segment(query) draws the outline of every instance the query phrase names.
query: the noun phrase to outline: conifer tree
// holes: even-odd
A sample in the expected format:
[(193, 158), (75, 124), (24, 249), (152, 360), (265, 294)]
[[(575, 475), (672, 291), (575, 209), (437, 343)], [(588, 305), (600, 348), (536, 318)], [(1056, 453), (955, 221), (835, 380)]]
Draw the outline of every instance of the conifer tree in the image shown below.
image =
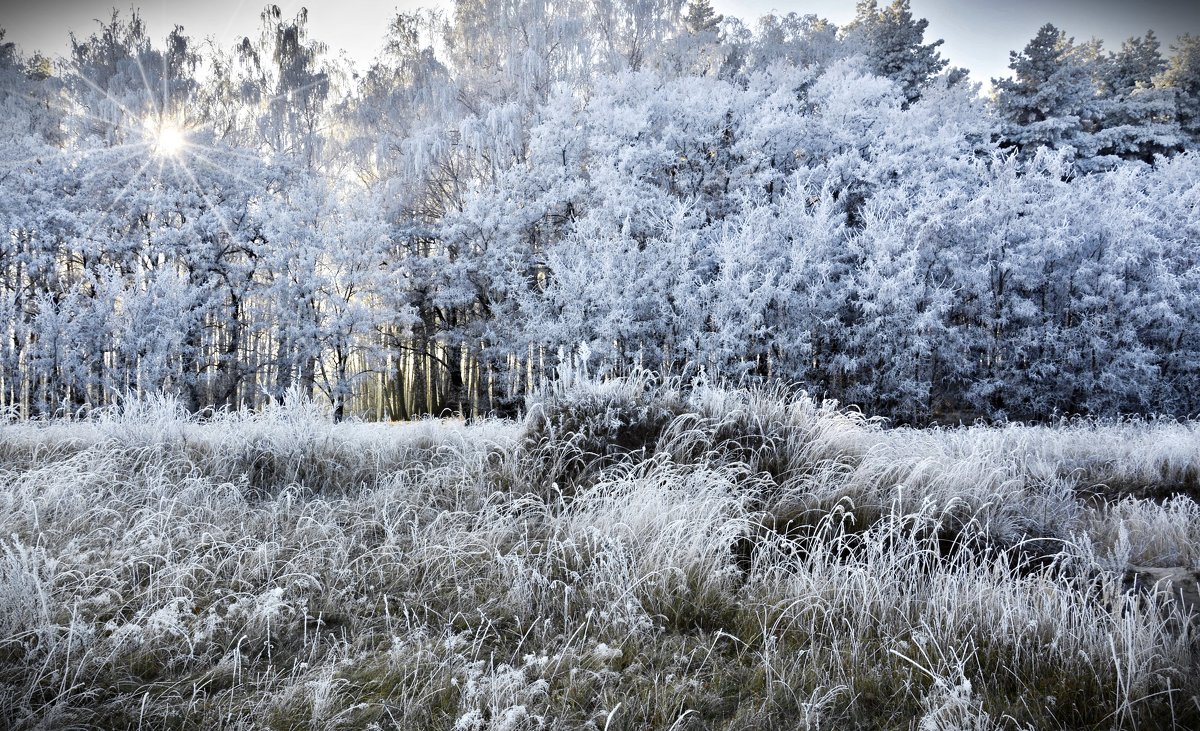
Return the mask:
[(696, 35), (703, 33), (715, 33), (718, 29), (720, 23), (724, 20), (724, 16), (716, 13), (709, 0), (695, 0), (689, 4), (687, 13), (684, 17), (685, 26), (689, 33)]
[(914, 19), (908, 0), (894, 0), (887, 8), (880, 9), (876, 0), (859, 0), (856, 17), (846, 28), (846, 38), (867, 57), (871, 68), (877, 75), (891, 79), (900, 85), (909, 104), (919, 98), (922, 87), (947, 66), (948, 61), (942, 58), (936, 48), (944, 42), (940, 38), (932, 43), (924, 44), (924, 33), (928, 26), (927, 19)]
[(1189, 137), (1193, 146), (1200, 143), (1200, 37), (1187, 34), (1180, 37), (1177, 43), (1172, 46), (1173, 53), (1165, 72), (1159, 80), (1159, 85), (1175, 89), (1176, 116), (1181, 128)]
[(1127, 39), (1117, 53), (1110, 54), (1101, 62), (1098, 76), (1102, 98), (1098, 104), (1101, 117), (1095, 138), (1097, 155), (1111, 158), (1134, 159), (1152, 162), (1155, 156), (1178, 151), (1183, 142), (1175, 116), (1175, 98), (1171, 90), (1155, 87), (1154, 80), (1167, 68), (1159, 50), (1160, 44), (1151, 30), (1144, 37)]
[(1010, 52), (1010, 66), (1015, 78), (994, 79), (996, 108), (1004, 120), (1001, 136), (1001, 145), (1015, 148), (1027, 158), (1039, 147), (1068, 150), (1073, 157), (1090, 157), (1092, 140), (1088, 136), (1098, 115), (1092, 75), (1096, 48), (1092, 43), (1078, 46), (1053, 24), (1045, 24), (1021, 52)]

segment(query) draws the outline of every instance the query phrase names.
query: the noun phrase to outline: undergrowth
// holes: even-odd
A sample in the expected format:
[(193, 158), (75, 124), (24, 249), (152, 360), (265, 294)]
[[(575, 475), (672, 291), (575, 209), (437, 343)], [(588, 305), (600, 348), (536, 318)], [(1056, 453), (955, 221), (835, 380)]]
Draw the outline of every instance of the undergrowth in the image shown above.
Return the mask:
[(1077, 729), (1200, 727), (1200, 669), (1194, 605), (1181, 585), (1131, 586), (1131, 566), (1194, 575), (1200, 568), (1200, 511), (1194, 497), (1200, 442), (1193, 423), (1128, 422), (917, 430), (894, 428), (801, 394), (673, 385), (637, 375), (603, 383), (582, 378), (531, 403), (524, 422), (336, 424), (308, 403), (194, 420), (169, 400), (133, 401), (75, 422), (14, 422), (0, 429), (0, 717), (13, 729), (638, 729)]

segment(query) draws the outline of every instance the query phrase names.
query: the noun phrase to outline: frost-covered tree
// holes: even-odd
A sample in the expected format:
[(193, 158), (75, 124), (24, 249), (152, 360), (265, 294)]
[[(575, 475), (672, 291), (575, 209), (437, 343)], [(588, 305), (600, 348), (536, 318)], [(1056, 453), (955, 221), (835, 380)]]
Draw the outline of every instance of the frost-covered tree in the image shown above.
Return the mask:
[(303, 9), (291, 20), (285, 20), (278, 5), (268, 5), (261, 14), (260, 32), (256, 42), (245, 36), (236, 48), (240, 63), (240, 92), (243, 102), (256, 110), (256, 133), (254, 140), (269, 154), (291, 158), (308, 170), (316, 170), (322, 159), (322, 116), (330, 91), (330, 72), (319, 60), (327, 50), (325, 44), (309, 39), (307, 10)]
[(63, 181), (64, 160), (60, 148), (65, 136), (62, 88), (48, 61), (41, 57), (25, 58), (13, 43), (4, 42), (4, 32), (0, 28), (0, 196), (0, 230), (5, 238), (0, 248), (0, 405), (28, 409), (34, 375), (25, 355), (37, 336), (32, 327), (40, 292), (62, 290), (55, 262), (66, 234), (73, 228), (61, 205), (62, 196), (56, 186)]
[(719, 74), (724, 67), (729, 74), (728, 62), (738, 53), (735, 45), (727, 42), (721, 27), (726, 17), (716, 13), (709, 0), (698, 0), (688, 4), (686, 13), (681, 20), (681, 30), (663, 46), (660, 67), (668, 73), (694, 75)]
[(297, 391), (329, 401), (335, 413), (398, 419), (424, 413), (508, 411), (557, 374), (556, 355), (585, 345), (594, 372), (606, 375), (636, 366), (750, 382), (786, 383), (902, 420), (1200, 411), (1197, 190), (1189, 38), (1165, 62), (1151, 34), (1104, 55), (1097, 44), (1076, 45), (1049, 25), (1013, 61), (1014, 74), (990, 101), (946, 65), (906, 3), (860, 3), (858, 19), (843, 31), (815, 16), (767, 16), (754, 25), (718, 16), (708, 2), (461, 0), (450, 11), (398, 14), (387, 29), (382, 54), (354, 79), (328, 58), (305, 13), (290, 18), (268, 5), (259, 29), (233, 48), (196, 47), (178, 27), (159, 45), (136, 16), (115, 15), (73, 42), (70, 60), (55, 65), (0, 43), (0, 385), (3, 405), (38, 414), (109, 402), (126, 393), (168, 392), (192, 410), (252, 407)]
[(793, 12), (782, 16), (768, 14), (758, 20), (757, 31), (747, 43), (750, 68), (757, 70), (765, 70), (781, 61), (796, 67), (824, 67), (844, 54), (843, 44), (838, 37), (838, 27), (827, 20), (811, 14), (801, 16)]
[(948, 61), (942, 58), (937, 48), (944, 42), (940, 39), (927, 44), (923, 40), (929, 21), (913, 18), (909, 0), (894, 0), (888, 7), (880, 8), (876, 0), (860, 0), (856, 7), (856, 17), (843, 31), (851, 50), (865, 54), (873, 73), (896, 82), (900, 87), (907, 102), (912, 102), (920, 96), (922, 88), (948, 65)]
[(1095, 146), (1089, 135), (1099, 114), (1094, 83), (1097, 47), (1093, 44), (1077, 45), (1055, 26), (1046, 23), (1021, 52), (1010, 52), (1010, 65), (1014, 78), (993, 79), (996, 106), (1005, 122), (1002, 132), (1002, 145), (1017, 149), (1023, 156), (1032, 156), (1039, 147), (1067, 150), (1076, 157), (1091, 157)]
[(1172, 47), (1172, 54), (1165, 71), (1157, 83), (1161, 86), (1175, 91), (1176, 117), (1183, 131), (1190, 136), (1193, 149), (1200, 140), (1200, 37), (1185, 33)]
[(711, 33), (718, 32), (720, 24), (725, 17), (715, 12), (709, 0), (694, 0), (688, 3), (688, 9), (683, 19), (687, 31), (692, 34)]
[[(592, 13), (619, 12), (624, 6), (596, 6), (583, 0), (567, 0), (553, 3), (546, 0), (508, 0), (501, 2), (478, 0), (457, 0), (454, 4), (454, 22), (443, 30), (446, 56), (455, 72), (462, 99), (472, 113), (483, 116), (489, 107), (513, 104), (524, 107), (542, 101), (556, 83), (584, 84), (592, 72), (596, 56), (604, 45), (599, 26), (592, 22)], [(631, 7), (634, 12), (649, 11), (653, 3), (640, 3)]]
[(677, 32), (681, 24), (685, 0), (593, 0), (590, 18), (598, 36), (598, 46), (601, 50), (602, 68), (609, 71), (631, 70), (637, 71), (656, 57), (665, 41)]
[(1100, 98), (1098, 105), (1100, 117), (1094, 138), (1097, 155), (1153, 162), (1155, 156), (1173, 153), (1181, 148), (1184, 141), (1176, 119), (1174, 92), (1154, 85), (1155, 81), (1168, 66), (1159, 51), (1160, 45), (1152, 31), (1143, 37), (1127, 39), (1117, 53), (1109, 54), (1100, 64)]

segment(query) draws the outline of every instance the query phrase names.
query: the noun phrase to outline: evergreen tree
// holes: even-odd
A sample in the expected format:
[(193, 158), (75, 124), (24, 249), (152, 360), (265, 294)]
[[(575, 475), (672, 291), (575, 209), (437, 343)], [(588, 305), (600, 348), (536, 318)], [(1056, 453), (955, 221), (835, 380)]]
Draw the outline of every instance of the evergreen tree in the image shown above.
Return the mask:
[(1177, 43), (1172, 46), (1173, 54), (1168, 63), (1167, 69), (1159, 80), (1160, 85), (1175, 90), (1176, 116), (1181, 128), (1189, 137), (1193, 146), (1200, 144), (1200, 37), (1187, 34), (1180, 37)]
[(1026, 157), (1031, 156), (1039, 146), (1067, 150), (1073, 157), (1089, 157), (1092, 153), (1092, 141), (1089, 136), (1098, 114), (1093, 76), (1096, 47), (1092, 44), (1078, 46), (1053, 24), (1045, 24), (1021, 52), (1010, 52), (1010, 65), (1015, 78), (993, 79), (997, 109), (1004, 120), (1001, 136), (1002, 145), (1015, 148)]
[(855, 19), (845, 29), (846, 38), (868, 58), (872, 72), (895, 81), (902, 89), (909, 104), (919, 98), (922, 88), (948, 65), (948, 61), (942, 58), (937, 49), (943, 42), (940, 38), (932, 43), (924, 44), (924, 34), (929, 22), (924, 19), (914, 19), (908, 0), (894, 0), (889, 6), (880, 9), (876, 0), (859, 0)]
[(688, 10), (684, 17), (684, 23), (688, 32), (694, 35), (705, 33), (717, 33), (720, 23), (724, 20), (724, 16), (716, 13), (709, 0), (694, 0), (688, 4)]
[(1110, 54), (1101, 62), (1099, 72), (1101, 98), (1098, 104), (1100, 118), (1095, 140), (1097, 155), (1125, 159), (1137, 159), (1151, 163), (1157, 155), (1169, 154), (1181, 148), (1183, 141), (1175, 116), (1174, 96), (1169, 90), (1155, 87), (1154, 81), (1167, 67), (1159, 51), (1160, 44), (1151, 30), (1144, 37), (1127, 39), (1118, 53)]

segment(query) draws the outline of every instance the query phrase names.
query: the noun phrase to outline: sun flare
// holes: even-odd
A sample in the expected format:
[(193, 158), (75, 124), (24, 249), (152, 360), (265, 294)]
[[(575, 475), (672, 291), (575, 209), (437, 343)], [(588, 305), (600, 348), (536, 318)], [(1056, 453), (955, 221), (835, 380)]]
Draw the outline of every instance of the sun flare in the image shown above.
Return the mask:
[(148, 120), (146, 125), (150, 134), (153, 150), (156, 155), (163, 157), (174, 157), (179, 155), (185, 147), (187, 142), (184, 132), (176, 125), (168, 121), (157, 122)]

